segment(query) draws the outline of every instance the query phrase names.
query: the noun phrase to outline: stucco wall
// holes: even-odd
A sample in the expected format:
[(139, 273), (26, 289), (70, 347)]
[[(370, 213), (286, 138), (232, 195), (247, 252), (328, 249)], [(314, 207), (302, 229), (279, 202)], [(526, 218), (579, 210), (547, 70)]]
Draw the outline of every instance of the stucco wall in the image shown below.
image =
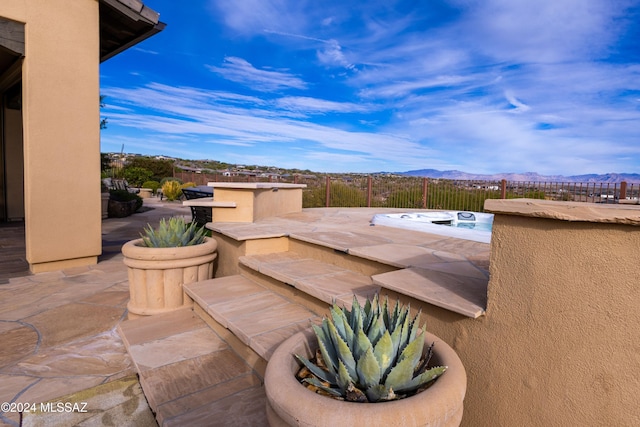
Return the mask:
[(23, 66), (23, 122), (24, 130), (26, 255), (33, 271), (42, 271), (95, 262), (101, 251), (101, 227), (99, 170), (99, 23), (98, 2), (94, 0), (3, 0), (0, 4), (0, 16), (25, 23), (25, 58)]
[[(640, 426), (637, 398), (640, 388), (640, 315), (637, 308), (640, 297), (639, 263), (640, 245), (640, 227), (617, 223), (572, 221), (497, 213), (493, 225), (487, 315), (476, 320), (466, 319), (433, 307), (425, 307), (427, 327), (454, 347), (465, 364), (468, 376), (468, 387), (463, 426)], [(583, 208), (595, 213), (601, 208), (584, 204)]]
[(214, 183), (214, 202), (232, 202), (236, 203), (236, 208), (213, 208), (213, 221), (218, 222), (252, 222), (269, 217), (290, 213), (302, 211), (302, 189), (305, 185), (267, 183)]

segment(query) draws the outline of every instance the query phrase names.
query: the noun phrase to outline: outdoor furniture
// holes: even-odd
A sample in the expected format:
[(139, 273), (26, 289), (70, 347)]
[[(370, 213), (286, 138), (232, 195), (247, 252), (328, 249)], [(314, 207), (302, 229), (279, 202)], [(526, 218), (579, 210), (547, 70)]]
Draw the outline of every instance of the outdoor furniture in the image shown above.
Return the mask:
[[(203, 226), (212, 221), (212, 208), (205, 206), (190, 206), (192, 217), (192, 222), (196, 222), (199, 226)], [(213, 187), (189, 187), (182, 190), (186, 200), (189, 200), (205, 198), (209, 198), (213, 199)]]
[(124, 190), (135, 194), (139, 193), (139, 189), (129, 187), (128, 182), (124, 179), (105, 178), (101, 180), (105, 186), (110, 190)]

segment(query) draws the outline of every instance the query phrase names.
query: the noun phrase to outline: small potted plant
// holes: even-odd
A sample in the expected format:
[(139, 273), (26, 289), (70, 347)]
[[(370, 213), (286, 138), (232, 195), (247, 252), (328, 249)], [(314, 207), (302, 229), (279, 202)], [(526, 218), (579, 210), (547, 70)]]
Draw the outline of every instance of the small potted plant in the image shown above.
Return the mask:
[(406, 426), (457, 426), (461, 422), (466, 385), (466, 373), (460, 360), (452, 348), (419, 326), (420, 313), (412, 317), (407, 306), (397, 303), (391, 311), (387, 300), (380, 302), (377, 295), (362, 307), (355, 298), (351, 310), (334, 305), (331, 309), (331, 318), (324, 318), (321, 325), (312, 325), (313, 329), (295, 334), (277, 348), (268, 363), (265, 376), (268, 420), (271, 426), (301, 425), (310, 426), (362, 425), (373, 426), (401, 425)]
[(157, 230), (148, 225), (141, 238), (125, 243), (122, 248), (124, 262), (127, 266), (130, 291), (130, 299), (128, 307), (130, 317), (156, 314), (191, 306), (193, 302), (183, 289), (184, 284), (210, 279), (213, 275), (213, 265), (216, 258), (217, 241), (204, 235), (204, 229), (199, 227), (194, 223), (188, 223), (181, 217), (173, 217), (168, 220), (162, 219)]

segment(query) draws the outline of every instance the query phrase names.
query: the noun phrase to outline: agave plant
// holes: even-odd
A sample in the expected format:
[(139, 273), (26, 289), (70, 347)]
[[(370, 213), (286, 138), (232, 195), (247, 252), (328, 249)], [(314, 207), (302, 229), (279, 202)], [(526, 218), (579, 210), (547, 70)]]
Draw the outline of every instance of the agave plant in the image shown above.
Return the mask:
[(170, 247), (190, 246), (199, 244), (205, 241), (204, 228), (198, 227), (196, 223), (191, 223), (187, 224), (183, 218), (179, 217), (171, 217), (168, 221), (163, 218), (160, 222), (158, 229), (153, 229), (148, 223), (144, 230), (145, 234), (141, 234), (144, 246), (157, 248)]
[(313, 374), (301, 380), (333, 396), (350, 401), (365, 402), (375, 402), (393, 400), (403, 397), (427, 385), (445, 372), (446, 366), (427, 368), (432, 353), (433, 343), (424, 352), (424, 325), (421, 331), (419, 325), (420, 311), (412, 319), (409, 313), (409, 307), (396, 302), (394, 309), (390, 312), (387, 298), (380, 304), (377, 293), (372, 300), (368, 298), (363, 308), (354, 296), (352, 311), (335, 305), (330, 309), (331, 319), (324, 318), (321, 326), (313, 325), (319, 348), (315, 364), (299, 354), (294, 356)]

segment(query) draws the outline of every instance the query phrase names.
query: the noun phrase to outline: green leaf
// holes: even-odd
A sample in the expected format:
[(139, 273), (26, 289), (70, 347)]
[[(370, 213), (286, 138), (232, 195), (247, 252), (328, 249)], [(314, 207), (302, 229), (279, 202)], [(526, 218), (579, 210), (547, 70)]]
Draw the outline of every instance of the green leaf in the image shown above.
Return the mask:
[(373, 349), (372, 345), (368, 338), (362, 329), (358, 329), (358, 330), (355, 334), (354, 347), (353, 351), (354, 359), (358, 359), (364, 355), (368, 349)]
[(378, 363), (378, 361), (370, 346), (365, 353), (358, 359), (357, 366), (357, 370), (359, 378), (359, 383), (366, 387), (370, 387), (379, 384), (381, 377), (381, 369)]
[(356, 330), (362, 325), (362, 317), (363, 315), (361, 307), (355, 295), (354, 294), (353, 299), (350, 319), (350, 325), (355, 334)]
[(388, 388), (393, 388), (394, 390), (398, 390), (400, 386), (405, 384), (409, 382), (413, 377), (414, 367), (410, 358), (406, 358), (398, 362), (391, 370), (387, 376), (384, 385)]
[(309, 377), (311, 378), (304, 378), (303, 381), (325, 391), (330, 394), (337, 397), (344, 397), (344, 396), (339, 389), (327, 387), (321, 382), (317, 379), (313, 377)]
[(435, 367), (428, 370), (417, 376), (406, 383), (393, 388), (398, 392), (409, 392), (413, 391), (430, 382), (434, 380), (441, 375), (447, 370), (447, 366), (442, 366), (438, 367)]
[(386, 376), (393, 365), (396, 359), (397, 351), (393, 344), (391, 337), (388, 331), (386, 331), (382, 337), (374, 347), (374, 355), (375, 355), (380, 367), (382, 377)]
[(409, 341), (413, 341), (415, 339), (420, 328), (420, 324), (419, 323), (421, 315), (421, 309), (416, 315), (412, 321), (410, 325), (410, 331), (408, 339)]
[(342, 360), (338, 360), (338, 367), (337, 384), (343, 393), (346, 393), (346, 391), (353, 380), (346, 367)]
[(363, 329), (367, 334), (370, 329), (374, 319), (377, 317), (378, 309), (379, 309), (378, 304), (378, 296), (377, 292), (374, 296), (373, 300), (367, 299), (365, 306), (365, 315), (363, 319)]
[[(311, 325), (315, 333), (317, 338), (320, 351), (323, 359), (326, 366), (332, 374), (337, 375), (337, 355), (334, 348), (332, 344), (331, 338), (327, 336), (325, 330), (321, 328), (316, 325)], [(323, 319), (323, 322), (326, 322), (326, 319)]]
[(401, 312), (401, 305), (399, 300), (396, 300), (395, 306), (392, 314), (391, 314), (389, 318), (388, 329), (392, 332), (395, 330), (398, 325), (400, 316), (401, 315), (400, 310)]
[(330, 310), (333, 323), (336, 329), (342, 338), (349, 346), (353, 346), (353, 331), (350, 326), (347, 318), (343, 311), (335, 304)]
[(405, 314), (402, 325), (393, 332), (392, 336), (392, 340), (394, 344), (394, 348), (396, 349), (396, 353), (399, 354), (403, 351), (409, 341), (410, 320), (407, 312)]
[(385, 296), (385, 299), (380, 311), (380, 313), (382, 316), (385, 327), (386, 328), (388, 328), (389, 322), (389, 313), (388, 296)]
[(393, 400), (397, 398), (392, 389), (390, 389), (381, 384), (379, 384), (368, 388), (365, 392), (369, 402), (378, 402), (382, 401)]
[(358, 378), (356, 368), (356, 362), (352, 354), (350, 349), (344, 340), (340, 336), (333, 322), (328, 322), (329, 329), (331, 336), (333, 342), (339, 359), (343, 362), (353, 382), (357, 382)]
[(413, 367), (417, 367), (420, 360), (422, 358), (424, 346), (424, 331), (415, 338), (415, 339), (408, 344), (401, 353), (398, 359), (400, 361), (407, 359), (409, 359)]
[(371, 343), (375, 346), (378, 341), (383, 335), (386, 329), (383, 318), (385, 313), (380, 312), (378, 316), (374, 319), (370, 328), (367, 335)]
[(295, 358), (299, 361), (313, 373), (317, 377), (321, 380), (325, 381), (333, 385), (337, 385), (337, 380), (336, 376), (320, 368), (316, 365), (304, 357), (294, 354)]

